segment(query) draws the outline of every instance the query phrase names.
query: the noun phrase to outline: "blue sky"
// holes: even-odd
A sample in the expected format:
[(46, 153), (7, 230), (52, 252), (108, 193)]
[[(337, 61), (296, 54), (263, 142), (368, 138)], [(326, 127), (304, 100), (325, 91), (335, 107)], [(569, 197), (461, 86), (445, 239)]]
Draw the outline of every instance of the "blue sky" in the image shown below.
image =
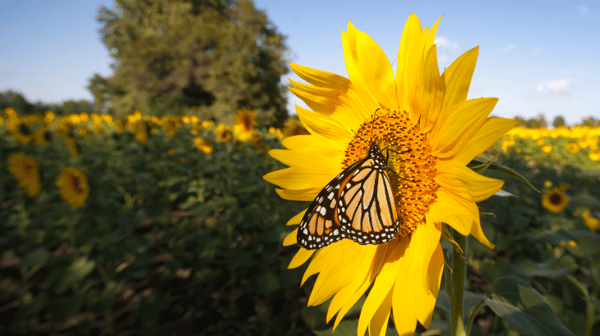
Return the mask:
[[(411, 13), (416, 13), (424, 27), (429, 27), (443, 14), (437, 35), (438, 55), (441, 70), (467, 50), (480, 45), (480, 52), (468, 98), (498, 97), (499, 101), (492, 114), (509, 118), (518, 115), (532, 117), (543, 111), (549, 121), (561, 113), (571, 125), (589, 114), (600, 118), (600, 1), (433, 1), (336, 1), (301, 1), (255, 0), (256, 6), (264, 10), (280, 32), (288, 36), (289, 60), (302, 65), (346, 76), (340, 32), (346, 30), (349, 21), (376, 41), (394, 63), (404, 22)], [(99, 24), (95, 19), (99, 5), (114, 6), (111, 0), (65, 0), (59, 1), (25, 0), (0, 1), (0, 90), (14, 89), (21, 92), (31, 101), (57, 102), (68, 99), (92, 99), (86, 88), (88, 80), (94, 73), (111, 75), (110, 58), (99, 38)], [(290, 111), (295, 103), (306, 106), (290, 94)], [(286, 78), (300, 80), (292, 72)]]

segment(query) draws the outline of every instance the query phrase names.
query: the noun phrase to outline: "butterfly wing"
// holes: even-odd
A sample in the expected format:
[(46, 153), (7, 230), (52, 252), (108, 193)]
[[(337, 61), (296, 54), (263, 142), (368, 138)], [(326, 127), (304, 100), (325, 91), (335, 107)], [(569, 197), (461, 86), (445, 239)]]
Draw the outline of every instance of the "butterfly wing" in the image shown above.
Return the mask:
[(347, 179), (366, 158), (358, 161), (344, 170), (324, 187), (311, 204), (307, 210), (300, 223), (297, 238), (298, 244), (302, 247), (310, 250), (319, 249), (345, 238), (348, 238), (344, 231), (340, 230), (340, 224), (338, 220), (338, 201), (341, 189), (343, 191), (342, 181)]
[(339, 194), (337, 218), (340, 224), (340, 229), (347, 237), (360, 244), (383, 244), (394, 238), (398, 225), (398, 217), (394, 203), (393, 193), (389, 177), (386, 170), (372, 157), (367, 157), (353, 173), (340, 183), (343, 187)]

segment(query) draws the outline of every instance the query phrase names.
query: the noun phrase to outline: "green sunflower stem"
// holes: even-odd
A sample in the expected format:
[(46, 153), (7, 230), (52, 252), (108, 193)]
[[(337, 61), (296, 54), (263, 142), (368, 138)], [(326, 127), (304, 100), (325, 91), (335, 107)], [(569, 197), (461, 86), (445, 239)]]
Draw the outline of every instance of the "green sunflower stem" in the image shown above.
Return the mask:
[(451, 335), (458, 336), (466, 335), (464, 328), (463, 305), (463, 298), (466, 274), (467, 246), (467, 237), (463, 236), (454, 230), (453, 237), (458, 246), (455, 246), (453, 250), (452, 265), (453, 270), (451, 274), (451, 289), (452, 293), (449, 293), (451, 304)]

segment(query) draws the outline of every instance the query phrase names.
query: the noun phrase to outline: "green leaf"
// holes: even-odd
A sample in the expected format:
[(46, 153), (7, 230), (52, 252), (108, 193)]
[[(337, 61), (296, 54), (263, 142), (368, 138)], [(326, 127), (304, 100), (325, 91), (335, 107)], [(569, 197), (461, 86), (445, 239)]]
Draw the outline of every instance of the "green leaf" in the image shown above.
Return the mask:
[(552, 335), (574, 335), (560, 321), (549, 305), (537, 291), (524, 281), (517, 278), (509, 277), (500, 277), (495, 283), (485, 299), (486, 303), (496, 314), (505, 319), (514, 326), (532, 335), (541, 335), (545, 336)]
[(597, 311), (600, 312), (600, 299), (592, 297), (588, 297), (590, 298), (583, 298), (587, 301), (592, 304)]
[(581, 230), (577, 230), (573, 232), (576, 237), (575, 241), (577, 242), (577, 246), (571, 246), (567, 243), (567, 249), (574, 255), (580, 257), (589, 257), (594, 255), (600, 252), (600, 237), (596, 234), (592, 232)]
[(563, 263), (559, 263), (557, 259), (551, 258), (545, 261), (537, 263), (530, 260), (522, 260), (510, 266), (504, 274), (510, 274), (511, 271), (518, 275), (526, 277), (544, 277), (552, 279), (556, 279), (571, 273), (574, 269), (574, 267), (568, 267)]
[[(474, 309), (481, 301), (485, 299), (485, 295), (468, 291), (465, 291), (463, 295), (463, 316)], [(451, 312), (451, 306), (449, 297), (445, 289), (439, 290), (438, 296), (436, 302), (436, 307), (444, 311), (445, 313), (450, 314)]]
[(531, 188), (540, 194), (540, 191), (533, 186), (527, 179), (515, 171), (507, 167), (494, 162), (490, 163), (479, 160), (474, 159), (466, 166), (472, 169), (482, 168), (489, 164), (488, 168), (486, 169), (495, 170), (506, 173), (515, 177), (524, 182)]
[(32, 251), (23, 258), (22, 261), (23, 265), (28, 267), (39, 266), (43, 266), (49, 258), (49, 254), (47, 250), (43, 248), (39, 248)]

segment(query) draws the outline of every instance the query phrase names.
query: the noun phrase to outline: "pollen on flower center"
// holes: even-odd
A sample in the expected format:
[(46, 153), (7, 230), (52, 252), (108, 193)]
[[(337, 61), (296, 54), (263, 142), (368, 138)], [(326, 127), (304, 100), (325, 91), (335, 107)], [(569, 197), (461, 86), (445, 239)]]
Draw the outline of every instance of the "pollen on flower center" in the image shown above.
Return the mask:
[(349, 144), (342, 164), (344, 169), (356, 162), (366, 157), (371, 144), (376, 141), (385, 156), (389, 155), (388, 166), (394, 172), (388, 171), (388, 175), (392, 183), (394, 198), (400, 224), (397, 237), (406, 237), (415, 230), (417, 226), (425, 221), (424, 216), (436, 199), (436, 192), (440, 186), (433, 180), (437, 172), (435, 168), (437, 158), (432, 155), (426, 135), (421, 132), (419, 125), (412, 125), (409, 120), (408, 112), (402, 111), (383, 111), (379, 110), (373, 117), (362, 124)]

